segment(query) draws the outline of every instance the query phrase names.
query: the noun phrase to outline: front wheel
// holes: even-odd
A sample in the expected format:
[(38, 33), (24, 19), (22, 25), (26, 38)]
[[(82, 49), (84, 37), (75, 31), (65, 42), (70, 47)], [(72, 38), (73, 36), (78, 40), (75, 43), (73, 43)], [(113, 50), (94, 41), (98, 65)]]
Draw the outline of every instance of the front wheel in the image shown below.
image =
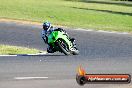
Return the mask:
[(63, 53), (66, 55), (70, 55), (70, 51), (67, 44), (64, 40), (58, 40), (58, 45)]

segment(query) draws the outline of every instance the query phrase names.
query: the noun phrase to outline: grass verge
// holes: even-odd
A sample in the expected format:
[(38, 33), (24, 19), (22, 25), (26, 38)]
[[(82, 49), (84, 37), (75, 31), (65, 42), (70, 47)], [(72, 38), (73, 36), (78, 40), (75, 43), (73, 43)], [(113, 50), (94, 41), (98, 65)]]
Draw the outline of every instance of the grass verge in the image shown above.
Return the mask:
[(12, 46), (6, 45), (0, 45), (0, 53), (1, 55), (6, 54), (6, 55), (13, 54), (35, 54), (40, 52), (40, 50), (35, 49), (31, 49), (23, 47)]
[(0, 0), (0, 18), (8, 18), (22, 20), (26, 20), (40, 22), (47, 20), (51, 22), (56, 25), (68, 26), (73, 27), (79, 27), (89, 29), (103, 30), (127, 32), (132, 32), (132, 4), (129, 4), (121, 2), (116, 1), (116, 3), (112, 1), (112, 3), (110, 0), (103, 2), (102, 2), (99, 0), (94, 0), (94, 2), (89, 2), (89, 0), (46, 0), (37, 0), (37, 3), (36, 0)]

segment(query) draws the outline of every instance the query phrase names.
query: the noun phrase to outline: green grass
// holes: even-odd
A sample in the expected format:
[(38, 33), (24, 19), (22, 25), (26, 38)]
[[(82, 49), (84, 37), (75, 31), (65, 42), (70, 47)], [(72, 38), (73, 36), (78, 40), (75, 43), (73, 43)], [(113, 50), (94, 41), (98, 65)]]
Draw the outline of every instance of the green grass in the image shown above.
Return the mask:
[[(128, 32), (132, 32), (132, 6), (131, 4), (127, 6), (128, 5), (118, 4), (113, 4), (93, 2), (86, 2), (89, 0), (73, 0), (75, 1), (67, 0), (36, 0), (0, 0), (0, 18), (10, 18), (14, 19), (27, 20), (41, 22), (48, 20), (49, 21), (56, 25), (68, 26), (73, 27), (79, 27), (89, 29), (101, 30), (118, 31), (124, 32), (124, 31)], [(107, 1), (110, 2), (109, 0)], [(100, 0), (96, 0), (98, 1)]]
[(24, 47), (11, 46), (7, 45), (0, 45), (0, 54), (3, 54), (1, 55), (6, 54), (34, 54), (39, 53), (39, 50), (26, 48)]

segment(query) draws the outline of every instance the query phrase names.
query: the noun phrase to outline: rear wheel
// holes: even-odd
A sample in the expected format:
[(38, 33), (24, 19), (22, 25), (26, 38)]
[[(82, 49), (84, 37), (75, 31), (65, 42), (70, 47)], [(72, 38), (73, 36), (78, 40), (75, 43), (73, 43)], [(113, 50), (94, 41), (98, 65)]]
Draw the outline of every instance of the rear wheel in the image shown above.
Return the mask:
[(67, 44), (64, 40), (60, 39), (58, 41), (58, 45), (63, 53), (66, 55), (70, 55), (70, 51)]

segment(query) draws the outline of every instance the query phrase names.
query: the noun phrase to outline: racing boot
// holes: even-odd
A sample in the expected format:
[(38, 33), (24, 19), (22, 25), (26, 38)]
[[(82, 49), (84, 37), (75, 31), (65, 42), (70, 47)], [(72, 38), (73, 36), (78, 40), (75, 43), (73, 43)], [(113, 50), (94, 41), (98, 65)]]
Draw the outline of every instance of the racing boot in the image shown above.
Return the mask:
[(54, 53), (55, 52), (53, 48), (52, 47), (48, 45), (47, 52), (50, 53)]
[(74, 38), (70, 38), (70, 40), (72, 43), (74, 48), (76, 48), (75, 38), (74, 40)]

